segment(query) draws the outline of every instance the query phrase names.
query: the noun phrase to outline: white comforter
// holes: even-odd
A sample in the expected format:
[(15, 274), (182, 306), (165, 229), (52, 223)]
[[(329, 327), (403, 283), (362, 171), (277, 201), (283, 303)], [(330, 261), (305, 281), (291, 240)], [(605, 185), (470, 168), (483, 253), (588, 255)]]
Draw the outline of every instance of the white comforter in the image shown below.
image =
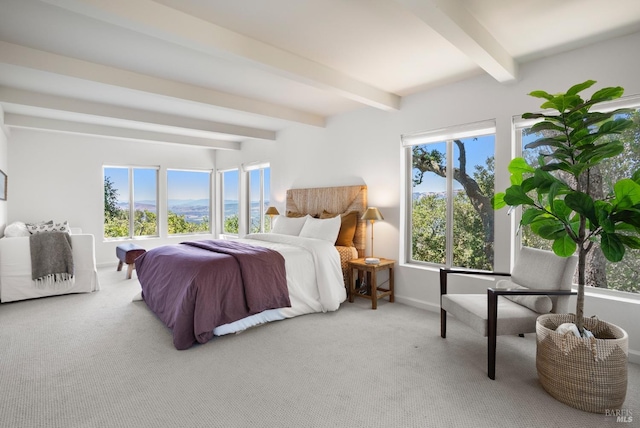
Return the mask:
[(317, 312), (335, 311), (346, 298), (346, 291), (344, 285), (339, 255), (333, 244), (323, 240), (278, 234), (250, 234), (238, 241), (248, 244), (269, 248), (279, 252), (285, 259), (286, 276), (290, 299), (291, 307), (269, 310), (214, 329), (214, 334), (218, 336), (241, 331), (253, 326), (267, 322)]

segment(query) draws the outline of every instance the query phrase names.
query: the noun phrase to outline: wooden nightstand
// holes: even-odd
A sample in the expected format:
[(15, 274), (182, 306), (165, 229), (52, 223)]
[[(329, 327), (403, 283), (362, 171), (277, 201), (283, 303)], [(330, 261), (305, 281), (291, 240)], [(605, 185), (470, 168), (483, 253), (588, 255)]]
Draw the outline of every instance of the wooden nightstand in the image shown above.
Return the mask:
[[(363, 258), (348, 261), (349, 302), (354, 302), (354, 296), (358, 296), (372, 301), (372, 309), (377, 309), (377, 300), (383, 297), (389, 296), (389, 301), (394, 303), (394, 274), (393, 272), (395, 261), (393, 260), (381, 258), (379, 264), (366, 264)], [(366, 282), (370, 290), (370, 294), (361, 294), (356, 292), (355, 285), (355, 277), (353, 273), (354, 270), (362, 271), (366, 272)], [(385, 289), (377, 286), (377, 271), (389, 270), (389, 288)]]

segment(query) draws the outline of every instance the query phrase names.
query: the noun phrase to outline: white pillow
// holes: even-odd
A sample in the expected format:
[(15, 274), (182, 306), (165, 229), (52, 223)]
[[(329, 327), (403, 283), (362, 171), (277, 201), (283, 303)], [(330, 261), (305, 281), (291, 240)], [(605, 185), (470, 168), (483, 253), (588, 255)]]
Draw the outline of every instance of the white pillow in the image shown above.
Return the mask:
[(299, 235), (301, 237), (320, 239), (325, 240), (333, 244), (336, 240), (341, 226), (342, 221), (340, 216), (327, 219), (316, 219), (311, 217), (305, 222)]
[(302, 217), (288, 217), (280, 215), (275, 218), (275, 223), (272, 230), (272, 233), (281, 234), (287, 235), (298, 236), (308, 218), (313, 218), (309, 215)]
[(30, 234), (25, 223), (17, 221), (8, 225), (7, 225), (4, 232), (4, 236), (8, 238), (17, 237), (22, 237), (29, 236)]

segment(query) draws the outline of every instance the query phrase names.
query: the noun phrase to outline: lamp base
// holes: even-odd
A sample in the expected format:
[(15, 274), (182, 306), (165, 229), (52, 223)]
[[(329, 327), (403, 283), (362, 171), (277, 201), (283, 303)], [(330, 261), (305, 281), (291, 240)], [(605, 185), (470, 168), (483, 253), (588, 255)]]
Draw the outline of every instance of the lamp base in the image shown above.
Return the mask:
[(378, 264), (380, 263), (380, 259), (379, 258), (375, 258), (371, 257), (369, 258), (365, 258), (365, 263), (368, 264)]

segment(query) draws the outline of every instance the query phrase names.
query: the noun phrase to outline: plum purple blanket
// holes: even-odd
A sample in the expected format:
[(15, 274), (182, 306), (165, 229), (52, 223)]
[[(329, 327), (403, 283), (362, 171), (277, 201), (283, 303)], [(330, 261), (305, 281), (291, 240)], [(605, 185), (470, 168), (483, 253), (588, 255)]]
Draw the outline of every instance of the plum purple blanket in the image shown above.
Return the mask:
[(284, 260), (281, 254), (270, 249), (232, 241), (214, 240), (203, 240), (159, 247), (146, 252), (134, 261), (142, 290), (142, 296), (147, 305), (173, 332), (173, 344), (179, 350), (190, 348), (195, 342), (205, 343), (212, 338), (214, 328), (269, 309), (290, 307)]

